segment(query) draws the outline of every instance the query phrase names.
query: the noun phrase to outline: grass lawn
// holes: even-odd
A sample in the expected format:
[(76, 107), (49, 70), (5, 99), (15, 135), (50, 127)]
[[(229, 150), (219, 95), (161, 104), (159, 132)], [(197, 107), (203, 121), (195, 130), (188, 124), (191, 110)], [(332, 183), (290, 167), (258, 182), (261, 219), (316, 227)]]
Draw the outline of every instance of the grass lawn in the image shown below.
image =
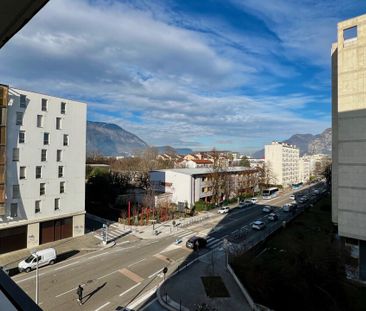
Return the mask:
[(211, 298), (222, 297), (230, 297), (230, 295), (224, 283), (221, 278), (222, 277), (216, 276), (208, 276), (204, 277), (201, 277), (206, 293), (207, 296)]
[(330, 197), (327, 197), (301, 215), (284, 229), (280, 231), (265, 243), (264, 250), (259, 254), (249, 252), (232, 260), (232, 266), (240, 279), (252, 296), (255, 302), (265, 305), (275, 310), (312, 310), (333, 311), (342, 310), (357, 311), (366, 310), (366, 288), (358, 285), (352, 284), (345, 278), (344, 264), (346, 260), (347, 254), (339, 240), (335, 239), (335, 229), (331, 221), (331, 206)]

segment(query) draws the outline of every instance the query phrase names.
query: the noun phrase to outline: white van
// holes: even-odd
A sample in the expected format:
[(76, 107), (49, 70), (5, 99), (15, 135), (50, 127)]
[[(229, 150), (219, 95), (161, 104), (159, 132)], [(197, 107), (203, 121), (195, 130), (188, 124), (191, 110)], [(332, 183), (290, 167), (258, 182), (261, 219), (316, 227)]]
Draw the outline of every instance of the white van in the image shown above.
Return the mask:
[(23, 271), (30, 272), (31, 270), (36, 268), (37, 261), (36, 259), (38, 255), (38, 267), (39, 267), (50, 264), (54, 264), (56, 260), (56, 252), (54, 248), (49, 248), (47, 249), (42, 250), (35, 252), (37, 253), (32, 254), (27, 258), (19, 263), (18, 266), (19, 271), (21, 272)]

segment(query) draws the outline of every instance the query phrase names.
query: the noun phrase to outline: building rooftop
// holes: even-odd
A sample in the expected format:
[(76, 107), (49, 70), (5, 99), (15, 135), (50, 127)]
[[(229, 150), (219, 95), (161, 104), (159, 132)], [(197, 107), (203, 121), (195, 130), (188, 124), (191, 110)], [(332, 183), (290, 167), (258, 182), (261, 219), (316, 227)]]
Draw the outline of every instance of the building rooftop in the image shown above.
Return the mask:
[[(151, 172), (172, 172), (179, 173), (192, 176), (195, 175), (201, 175), (213, 173), (213, 169), (211, 168), (178, 168), (174, 169), (170, 169), (154, 170)], [(229, 167), (224, 170), (226, 172), (237, 172), (248, 171), (252, 171), (255, 169), (248, 167)]]

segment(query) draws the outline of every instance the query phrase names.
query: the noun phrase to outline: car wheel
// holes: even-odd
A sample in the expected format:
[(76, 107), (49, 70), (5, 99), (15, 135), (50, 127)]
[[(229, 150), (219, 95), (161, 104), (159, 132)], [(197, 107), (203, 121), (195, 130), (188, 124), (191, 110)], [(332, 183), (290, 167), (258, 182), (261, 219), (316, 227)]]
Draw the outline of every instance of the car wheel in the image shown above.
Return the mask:
[(29, 267), (25, 269), (25, 272), (28, 273), (31, 271), (31, 268)]
[(54, 259), (53, 261), (52, 259), (49, 264), (52, 265), (55, 263)]

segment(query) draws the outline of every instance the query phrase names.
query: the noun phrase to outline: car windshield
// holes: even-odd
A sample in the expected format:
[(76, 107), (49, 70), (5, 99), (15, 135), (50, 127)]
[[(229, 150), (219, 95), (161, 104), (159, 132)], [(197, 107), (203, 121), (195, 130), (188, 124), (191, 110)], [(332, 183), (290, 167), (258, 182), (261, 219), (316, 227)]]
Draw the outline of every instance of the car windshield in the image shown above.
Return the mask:
[(28, 263), (32, 262), (32, 261), (34, 258), (34, 256), (32, 255), (25, 259), (25, 262)]

